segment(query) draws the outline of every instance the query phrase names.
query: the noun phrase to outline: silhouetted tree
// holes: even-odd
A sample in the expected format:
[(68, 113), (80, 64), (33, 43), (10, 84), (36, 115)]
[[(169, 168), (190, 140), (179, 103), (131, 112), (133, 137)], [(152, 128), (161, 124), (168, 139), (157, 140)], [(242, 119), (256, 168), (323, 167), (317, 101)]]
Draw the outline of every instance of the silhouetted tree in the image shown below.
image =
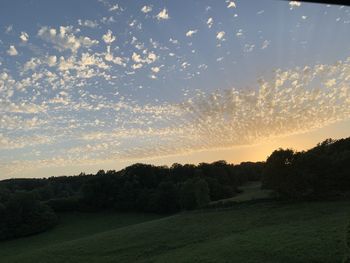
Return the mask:
[(33, 194), (22, 192), (17, 192), (19, 193), (12, 194), (10, 198), (6, 203), (1, 205), (0, 211), (3, 215), (1, 222), (0, 239), (6, 239), (16, 237), (25, 236), (44, 231), (48, 229), (53, 227), (57, 222), (57, 217), (53, 212), (48, 206), (44, 205), (35, 199)]
[(200, 207), (199, 208), (203, 207), (208, 204), (210, 200), (209, 193), (209, 188), (207, 183), (204, 179), (200, 179), (196, 181), (194, 186), (196, 201), (196, 207)]
[(167, 182), (162, 182), (158, 187), (156, 193), (156, 211), (160, 212), (161, 213), (173, 213), (179, 210), (179, 204), (178, 191), (174, 183), (173, 183), (169, 181)]

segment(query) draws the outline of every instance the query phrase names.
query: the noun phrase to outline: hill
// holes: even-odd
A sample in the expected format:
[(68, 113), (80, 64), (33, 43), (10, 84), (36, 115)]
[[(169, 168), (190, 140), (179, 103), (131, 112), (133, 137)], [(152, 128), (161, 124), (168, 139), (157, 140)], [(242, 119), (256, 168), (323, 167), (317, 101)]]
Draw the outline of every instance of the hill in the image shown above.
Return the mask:
[(96, 214), (86, 214), (82, 213), (66, 214), (63, 218), (63, 223), (56, 228), (38, 235), (0, 243), (0, 257), (2, 262), (13, 263), (17, 262), (40, 263), (72, 262), (76, 263), (119, 262), (261, 262), (341, 262), (344, 252), (344, 230), (349, 218), (350, 206), (350, 201), (282, 203), (274, 201), (256, 204), (244, 204), (225, 210), (207, 210), (186, 212), (162, 218), (158, 218), (153, 215), (102, 213)]

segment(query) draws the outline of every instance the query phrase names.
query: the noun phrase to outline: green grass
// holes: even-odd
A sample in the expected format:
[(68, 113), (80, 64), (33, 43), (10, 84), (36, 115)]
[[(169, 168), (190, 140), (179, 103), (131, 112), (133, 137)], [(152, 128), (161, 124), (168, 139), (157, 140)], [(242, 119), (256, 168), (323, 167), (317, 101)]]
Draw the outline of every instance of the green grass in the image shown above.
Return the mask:
[(53, 229), (40, 234), (28, 237), (10, 240), (11, 241), (0, 242), (0, 262), (8, 262), (3, 260), (10, 258), (19, 254), (25, 254), (32, 251), (57, 244), (62, 244), (68, 241), (79, 239), (108, 231), (129, 225), (140, 223), (160, 218), (158, 215), (146, 214), (122, 213), (102, 212), (104, 213), (68, 213), (60, 214), (59, 217), (60, 223)]
[(322, 202), (286, 204), (272, 202), (244, 205), (227, 210), (218, 211), (214, 210), (189, 212), (163, 218), (148, 217), (144, 215), (120, 215), (116, 214), (94, 215), (77, 214), (66, 216), (62, 225), (49, 232), (26, 238), (0, 243), (0, 262), (42, 263), (75, 262), (93, 263), (102, 262), (234, 262), (277, 262), (309, 262), (328, 263), (341, 262), (344, 252), (344, 231), (349, 218), (350, 202)]
[(248, 201), (253, 200), (269, 198), (271, 195), (271, 191), (269, 190), (261, 189), (261, 182), (250, 182), (239, 188), (242, 192), (242, 193), (230, 198), (220, 200), (211, 202), (211, 204), (213, 204), (219, 202), (233, 201), (240, 202)]

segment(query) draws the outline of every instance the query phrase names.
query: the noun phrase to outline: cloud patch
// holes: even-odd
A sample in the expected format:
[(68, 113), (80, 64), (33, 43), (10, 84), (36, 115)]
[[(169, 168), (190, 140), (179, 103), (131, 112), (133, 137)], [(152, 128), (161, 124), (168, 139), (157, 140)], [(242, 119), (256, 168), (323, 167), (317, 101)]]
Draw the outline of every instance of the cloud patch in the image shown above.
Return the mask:
[(199, 31), (197, 30), (190, 30), (186, 32), (186, 36), (189, 37), (191, 37)]
[(29, 35), (25, 32), (21, 32), (20, 37), (18, 38), (20, 38), (22, 42), (27, 42), (29, 38)]
[(108, 30), (107, 33), (102, 36), (103, 41), (107, 44), (109, 45), (110, 44), (116, 40), (116, 39), (115, 35), (114, 37), (111, 30)]
[(18, 54), (18, 52), (14, 45), (10, 45), (9, 49), (7, 50), (7, 54), (10, 56), (17, 56)]
[(169, 11), (165, 8), (157, 14), (156, 17), (158, 20), (166, 20), (170, 18), (168, 12)]
[(221, 31), (217, 33), (216, 38), (219, 40), (224, 40), (225, 32), (223, 31)]
[(38, 36), (45, 41), (49, 43), (53, 44), (53, 47), (60, 51), (69, 50), (73, 52), (77, 52), (79, 48), (83, 47), (87, 48), (98, 44), (99, 42), (88, 37), (84, 36), (77, 37), (73, 33), (73, 26), (65, 26), (67, 27), (61, 26), (58, 31), (54, 28), (50, 28), (45, 26), (38, 31)]
[(152, 11), (152, 6), (148, 6), (146, 5), (142, 7), (141, 10), (142, 12), (146, 14)]

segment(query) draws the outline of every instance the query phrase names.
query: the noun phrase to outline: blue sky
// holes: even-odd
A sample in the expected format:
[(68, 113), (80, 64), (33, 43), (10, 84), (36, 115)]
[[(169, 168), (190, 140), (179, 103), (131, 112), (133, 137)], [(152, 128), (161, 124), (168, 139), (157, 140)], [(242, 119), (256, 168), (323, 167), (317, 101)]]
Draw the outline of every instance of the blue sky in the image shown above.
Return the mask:
[[(173, 1), (46, 1), (1, 1), (0, 7), (0, 171), (2, 178), (28, 176), (50, 176), (64, 173), (75, 174), (81, 171), (93, 172), (101, 168), (117, 169), (137, 161), (171, 164), (176, 161), (214, 161), (219, 156), (234, 162), (245, 160), (264, 160), (267, 153), (242, 157), (242, 147), (252, 147), (265, 142), (275, 145), (279, 139), (298, 135), (302, 136), (336, 124), (327, 137), (337, 135), (349, 118), (350, 40), (350, 7), (299, 3), (295, 1), (257, 0), (227, 1), (223, 0)], [(288, 147), (299, 146), (297, 138)]]

